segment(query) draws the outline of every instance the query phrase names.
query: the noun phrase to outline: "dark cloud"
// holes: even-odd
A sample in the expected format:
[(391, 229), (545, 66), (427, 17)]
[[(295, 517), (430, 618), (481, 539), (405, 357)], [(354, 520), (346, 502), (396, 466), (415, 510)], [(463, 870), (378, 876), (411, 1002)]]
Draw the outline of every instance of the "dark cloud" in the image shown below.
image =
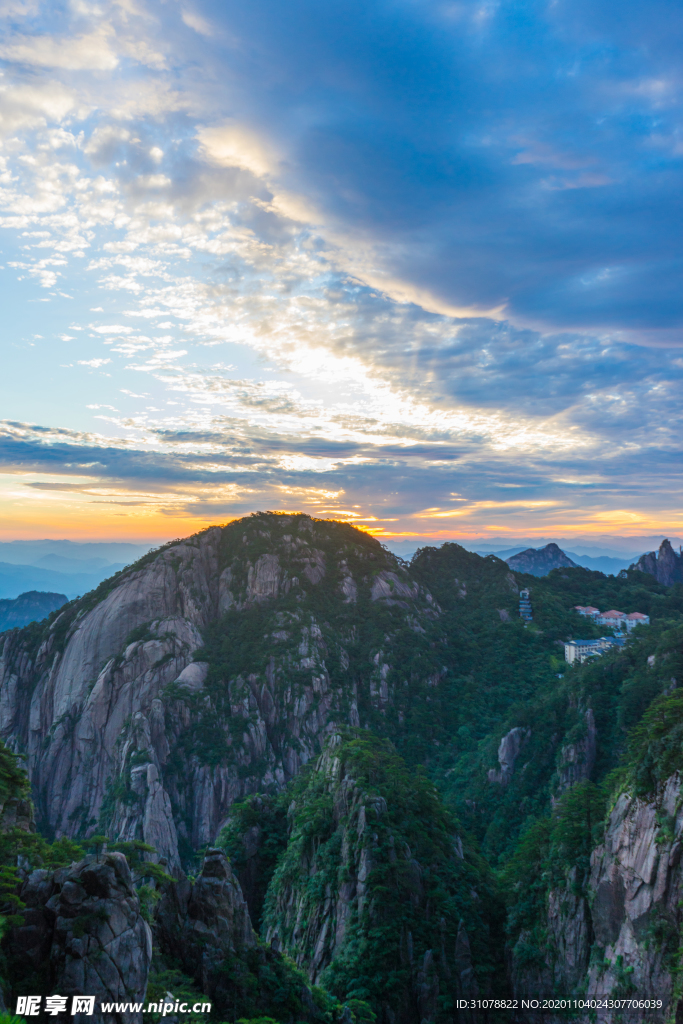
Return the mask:
[(456, 305), (491, 307), (507, 302), (513, 321), (542, 324), (552, 328), (650, 329), (683, 327), (681, 215), (680, 78), (681, 12), (666, 0), (645, 4), (532, 4), (457, 2), (396, 3), (298, 0), (281, 7), (259, 0), (246, 4), (206, 0), (199, 8), (234, 41), (226, 48), (217, 32), (212, 67), (230, 69), (234, 116), (258, 125), (283, 142), (286, 185), (314, 199), (333, 222), (377, 244), (386, 269)]
[[(174, 494), (175, 504), (167, 509), (167, 515), (233, 516), (258, 507), (309, 507), (320, 491), (345, 495), (343, 502), (360, 503), (376, 517), (396, 517), (404, 521), (422, 508), (459, 509), (459, 502), (490, 502), (504, 514), (510, 503), (528, 503), (528, 516), (545, 514), (546, 505), (535, 511), (535, 502), (549, 502), (581, 512), (617, 507), (645, 507), (676, 508), (682, 498), (680, 480), (680, 453), (652, 445), (645, 460), (640, 451), (627, 448), (583, 449), (579, 446), (517, 457), (514, 450), (499, 451), (475, 442), (460, 448), (425, 445), (377, 447), (372, 458), (369, 445), (364, 462), (339, 464), (324, 473), (317, 469), (289, 470), (263, 458), (251, 470), (227, 454), (187, 455), (145, 451), (133, 448), (99, 447), (82, 440), (80, 445), (46, 441), (28, 427), (24, 438), (0, 434), (0, 469), (70, 477), (66, 482), (29, 482), (27, 486), (84, 493), (95, 503), (137, 505), (153, 500), (137, 493), (143, 489), (154, 492), (162, 502), (164, 493)], [(461, 522), (437, 518), (415, 521), (418, 531), (456, 528)], [(296, 438), (291, 440), (291, 455), (302, 453)], [(116, 494), (96, 493), (94, 487), (116, 488)], [(229, 497), (220, 494), (225, 486), (239, 489)], [(73, 483), (73, 477), (83, 477), (83, 484)], [(325, 454), (321, 441), (318, 454)]]

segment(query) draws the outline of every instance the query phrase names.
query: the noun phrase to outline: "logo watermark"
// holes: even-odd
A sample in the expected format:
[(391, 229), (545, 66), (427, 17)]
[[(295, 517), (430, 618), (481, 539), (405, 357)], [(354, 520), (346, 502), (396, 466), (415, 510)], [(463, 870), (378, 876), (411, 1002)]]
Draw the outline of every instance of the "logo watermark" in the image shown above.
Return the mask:
[[(52, 995), (44, 997), (38, 995), (18, 996), (15, 1014), (26, 1017), (39, 1016), (42, 1008), (47, 1015), (55, 1016), (64, 1014), (92, 1016), (95, 1012), (96, 996), (72, 996), (69, 1008), (69, 997), (58, 995)], [(165, 1016), (172, 1014), (211, 1014), (212, 1003), (206, 1002), (198, 1002), (193, 1004), (165, 999), (159, 1002), (140, 1003), (132, 1002), (99, 1002), (99, 1012), (106, 1014), (135, 1013), (153, 1013)]]

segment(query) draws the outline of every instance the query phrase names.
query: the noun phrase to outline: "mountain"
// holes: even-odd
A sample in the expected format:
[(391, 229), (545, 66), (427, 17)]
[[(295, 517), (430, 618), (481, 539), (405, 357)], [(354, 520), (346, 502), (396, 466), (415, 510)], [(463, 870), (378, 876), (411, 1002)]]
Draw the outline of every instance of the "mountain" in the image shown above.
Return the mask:
[[(658, 1024), (683, 1013), (676, 974), (681, 920), (679, 862), (683, 817), (678, 801), (683, 633), (683, 590), (634, 569), (615, 577), (578, 566), (536, 577), (452, 543), (420, 549), (408, 565), (351, 525), (295, 514), (259, 513), (154, 550), (48, 618), (0, 637), (0, 735), (24, 756), (35, 807), (1, 845), (0, 914), (21, 899), (26, 931), (2, 939), (0, 986), (12, 999), (39, 976), (52, 993), (75, 978), (77, 951), (100, 994), (109, 983), (95, 965), (109, 956), (112, 981), (130, 975), (130, 992), (147, 991), (215, 1002), (218, 1020), (269, 1016), (281, 1024), (453, 1024), (458, 1000), (600, 996), (638, 989), (663, 1001), (647, 1018)], [(561, 643), (600, 632), (573, 609), (579, 604), (647, 613), (651, 620), (624, 647), (584, 665), (566, 666)], [(517, 614), (520, 588), (530, 588), (535, 621), (527, 628)], [(125, 920), (126, 944), (108, 947), (106, 921)], [(494, 1024), (489, 1011), (460, 1005), (458, 1021)], [(69, 899), (78, 924), (55, 925), (66, 913)], [(536, 1024), (536, 1017), (519, 1010), (518, 1022)]]
[(68, 602), (66, 595), (57, 593), (30, 591), (13, 600), (0, 600), (0, 633), (5, 630), (23, 626), (31, 622), (41, 620)]
[[(192, 850), (213, 840), (233, 801), (265, 787), (285, 785), (321, 749), (322, 741), (335, 726), (383, 721), (386, 716), (405, 734), (443, 672), (443, 660), (426, 636), (438, 614), (431, 596), (372, 538), (349, 527), (298, 516), (264, 515), (209, 531), (151, 554), (66, 609), (28, 646), (21, 635), (6, 639), (3, 656), (6, 674), (19, 658), (25, 665), (20, 684), (32, 687), (35, 713), (29, 730), (19, 686), (1, 725), (4, 736), (13, 735), (26, 752), (41, 824), (72, 835), (99, 820), (103, 828), (124, 830), (152, 843), (176, 871)], [(403, 663), (411, 667), (406, 687), (396, 679)]]
[[(573, 552), (582, 556), (598, 557), (606, 556), (635, 562), (642, 552), (658, 547), (664, 536), (640, 535), (624, 537), (601, 535), (585, 537), (563, 537), (509, 538), (501, 537), (494, 539), (488, 538), (484, 541), (457, 541), (469, 550), (474, 550), (483, 556), (495, 554), (503, 558), (530, 547), (541, 547), (553, 541), (566, 552)], [(670, 538), (674, 547), (683, 542), (683, 538)]]
[(100, 583), (143, 555), (149, 550), (149, 545), (140, 545), (121, 542), (87, 542), (81, 543), (63, 540), (23, 541), (0, 542), (0, 598), (14, 598), (24, 591), (35, 590), (64, 592), (71, 599), (92, 589)]
[(153, 546), (149, 544), (137, 544), (126, 542), (79, 542), (62, 539), (42, 539), (40, 540), (17, 540), (0, 542), (0, 561), (22, 565), (31, 565), (40, 564), (57, 569), (57, 565), (50, 565), (49, 560), (53, 558), (64, 559), (77, 565), (69, 571), (83, 571), (117, 563), (129, 564), (143, 556)]
[(117, 573), (123, 566), (119, 564), (105, 564), (102, 568), (87, 572), (68, 573), (37, 566), (0, 562), (0, 597), (11, 599), (28, 589), (32, 590), (64, 592), (71, 599), (92, 590), (104, 579)]
[[(298, 788), (288, 812), (289, 836), (267, 892), (263, 929), (265, 939), (287, 953), (312, 980), (343, 1001), (351, 991), (363, 995), (384, 1019), (405, 1022), (434, 1018), (441, 1001), (477, 997), (479, 992), (473, 969), (473, 958), (493, 971), (503, 965), (491, 960), (490, 929), (494, 910), (493, 878), (481, 870), (470, 844), (458, 834), (458, 824), (447, 811), (433, 785), (425, 776), (414, 775), (388, 742), (352, 733), (332, 738), (303, 786)], [(439, 921), (440, 950), (434, 951), (434, 928)], [(477, 899), (472, 899), (472, 886), (477, 888)]]
[(539, 549), (530, 548), (506, 559), (508, 565), (514, 570), (536, 576), (545, 576), (553, 569), (563, 567), (574, 568), (578, 566), (554, 543), (550, 543), (543, 548)]
[(64, 573), (74, 573), (90, 571), (96, 572), (115, 564), (116, 568), (111, 569), (110, 574), (125, 566), (125, 562), (111, 563), (102, 557), (80, 558), (68, 557), (60, 554), (50, 553), (39, 557), (33, 564), (40, 567)]
[(668, 586), (678, 583), (683, 583), (683, 553), (676, 554), (669, 540), (665, 538), (656, 554), (654, 551), (643, 555), (632, 567), (637, 570), (653, 576), (659, 583)]
[[(577, 566), (592, 569), (608, 574), (615, 575), (619, 572), (630, 567), (633, 561), (633, 557), (624, 558), (607, 555), (592, 555), (580, 554), (573, 551), (565, 551), (564, 554)], [(526, 551), (527, 549), (518, 546), (502, 550), (488, 551), (483, 550), (476, 552), (485, 556), (490, 553), (506, 561), (510, 556), (514, 556)]]
[[(92, 1024), (143, 1024), (143, 1012), (170, 1013), (177, 999), (182, 1006), (229, 1017), (296, 1020), (306, 1024), (370, 1020), (367, 1005), (354, 1000), (355, 1014), (320, 990), (313, 992), (290, 962), (255, 936), (241, 889), (222, 850), (207, 850), (196, 878), (175, 884), (156, 861), (152, 848), (131, 840), (108, 844), (101, 835), (79, 845), (63, 838), (51, 842), (36, 833), (29, 783), (18, 758), (0, 742), (0, 904), (3, 910), (2, 1005), (15, 1006), (27, 990), (56, 996), (55, 1002), (69, 1005), (85, 992), (96, 1001), (85, 1015)], [(141, 1010), (145, 998), (155, 1011)]]
[(632, 562), (632, 558), (620, 558), (606, 555), (596, 556), (591, 556), (583, 554), (579, 554), (573, 551), (566, 551), (565, 554), (578, 566), (599, 571), (605, 574), (615, 575), (623, 570), (629, 568)]

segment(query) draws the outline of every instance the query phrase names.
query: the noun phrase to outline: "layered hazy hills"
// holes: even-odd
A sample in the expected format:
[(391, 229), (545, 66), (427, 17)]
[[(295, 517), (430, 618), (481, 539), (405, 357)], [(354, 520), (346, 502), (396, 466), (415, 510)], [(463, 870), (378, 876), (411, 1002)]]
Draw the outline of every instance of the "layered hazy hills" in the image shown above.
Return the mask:
[(23, 541), (0, 542), (0, 599), (14, 599), (28, 590), (63, 593), (71, 599), (90, 591), (104, 579), (112, 575), (140, 557), (148, 550), (150, 546), (118, 542), (76, 542), (64, 540)]
[[(536, 576), (545, 576), (555, 568), (577, 568), (581, 566), (611, 572), (616, 571), (617, 559), (579, 559), (575, 561), (555, 543), (552, 542), (541, 548), (530, 548), (507, 555), (504, 560), (514, 570)], [(628, 567), (651, 575), (660, 583), (668, 587), (683, 580), (683, 555), (680, 550), (677, 554), (670, 541), (666, 538), (661, 544), (657, 552), (653, 551), (644, 554), (634, 562), (619, 563), (619, 572)], [(614, 565), (602, 566), (603, 561), (616, 563)], [(501, 557), (506, 552), (500, 552)]]

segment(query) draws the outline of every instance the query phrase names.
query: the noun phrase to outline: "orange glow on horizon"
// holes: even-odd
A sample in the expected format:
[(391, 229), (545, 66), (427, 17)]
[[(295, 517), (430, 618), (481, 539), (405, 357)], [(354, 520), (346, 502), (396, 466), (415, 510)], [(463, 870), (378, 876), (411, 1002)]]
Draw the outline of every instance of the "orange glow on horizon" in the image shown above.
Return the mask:
[[(298, 508), (280, 509), (284, 513), (304, 512), (314, 517), (347, 522), (381, 541), (410, 541), (439, 544), (445, 541), (494, 542), (499, 537), (511, 540), (556, 537), (594, 539), (607, 536), (625, 538), (647, 535), (683, 536), (683, 520), (679, 512), (655, 514), (621, 509), (612, 511), (571, 509), (553, 510), (546, 508), (526, 512), (517, 506), (505, 515), (505, 506), (487, 509), (472, 503), (469, 515), (478, 522), (464, 523), (461, 514), (457, 518), (458, 529), (414, 529), (413, 525), (419, 516), (420, 525), (427, 525), (420, 512), (391, 518), (382, 516), (382, 509), (361, 506), (356, 513), (348, 508), (333, 510), (320, 499), (306, 500), (304, 496)], [(256, 502), (243, 510), (212, 515), (192, 515), (187, 508), (164, 508), (152, 502), (125, 507), (125, 503), (86, 502), (72, 495), (34, 494), (28, 500), (15, 492), (0, 499), (0, 540), (67, 539), (78, 541), (123, 541), (155, 545), (194, 534), (211, 526), (223, 525), (260, 510), (277, 510), (277, 503), (264, 498)], [(482, 522), (488, 512), (494, 512), (496, 522)], [(436, 524), (430, 515), (430, 525)]]

